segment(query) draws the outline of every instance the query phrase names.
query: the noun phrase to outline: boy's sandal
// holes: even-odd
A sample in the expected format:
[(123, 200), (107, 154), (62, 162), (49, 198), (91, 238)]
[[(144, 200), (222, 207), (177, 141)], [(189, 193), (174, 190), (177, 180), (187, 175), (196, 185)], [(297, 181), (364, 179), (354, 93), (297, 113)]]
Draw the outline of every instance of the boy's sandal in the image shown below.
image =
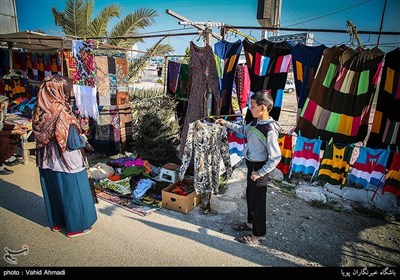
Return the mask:
[(257, 245), (261, 244), (261, 243), (263, 239), (259, 239), (257, 238), (253, 235), (246, 235), (248, 236), (243, 236), (237, 239), (238, 241), (238, 242), (249, 245)]
[(241, 223), (234, 226), (233, 229), (236, 231), (252, 231), (252, 228), (247, 225), (247, 223), (243, 222), (245, 223)]
[(207, 215), (208, 214), (218, 214), (218, 211), (215, 210), (211, 208), (206, 208), (203, 212), (203, 214)]

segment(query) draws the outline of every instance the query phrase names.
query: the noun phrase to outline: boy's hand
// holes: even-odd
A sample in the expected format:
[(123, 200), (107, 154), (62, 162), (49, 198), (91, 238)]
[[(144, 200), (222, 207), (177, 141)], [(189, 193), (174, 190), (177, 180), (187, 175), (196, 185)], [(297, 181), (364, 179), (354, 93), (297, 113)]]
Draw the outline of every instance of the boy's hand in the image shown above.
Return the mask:
[(227, 121), (224, 121), (226, 120), (219, 118), (221, 119), (217, 119), (216, 118), (215, 123), (220, 124), (224, 126), (226, 125)]
[(261, 178), (261, 177), (257, 171), (253, 171), (251, 177), (250, 178), (254, 181), (255, 181), (260, 178)]

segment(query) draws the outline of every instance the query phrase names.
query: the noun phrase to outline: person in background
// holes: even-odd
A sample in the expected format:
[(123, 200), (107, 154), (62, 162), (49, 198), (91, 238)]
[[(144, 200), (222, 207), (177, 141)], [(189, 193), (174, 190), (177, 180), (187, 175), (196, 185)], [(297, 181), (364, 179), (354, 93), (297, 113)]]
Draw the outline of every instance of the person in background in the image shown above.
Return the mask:
[(162, 66), (159, 62), (157, 65), (157, 70), (158, 78), (161, 78), (162, 74)]
[(80, 124), (71, 110), (69, 102), (69, 96), (72, 91), (72, 80), (59, 75), (45, 78), (40, 88), (37, 103), (34, 109), (32, 118), (33, 132), (35, 136), (37, 165), (39, 169), (40, 180), (49, 224), (53, 231), (64, 229), (68, 237), (74, 237), (89, 233), (97, 219), (96, 211), (90, 188), (88, 176), (86, 168), (87, 164), (83, 149), (86, 144), (86, 137), (81, 134)]
[(13, 174), (14, 171), (6, 168), (4, 165), (12, 166), (18, 164), (22, 163), (22, 161), (14, 156), (16, 152), (17, 147), (20, 141), (20, 136), (26, 133), (26, 129), (16, 124), (5, 121), (5, 117), (7, 112), (8, 99), (5, 95), (0, 95), (0, 175), (6, 175)]
[(215, 122), (226, 126), (234, 131), (243, 135), (247, 138), (247, 144), (244, 153), (248, 170), (247, 175), (247, 186), (246, 190), (247, 208), (248, 213), (246, 222), (234, 226), (234, 230), (239, 231), (252, 231), (252, 234), (243, 236), (238, 239), (239, 242), (247, 244), (258, 244), (265, 238), (266, 230), (266, 198), (267, 184), (268, 180), (266, 175), (270, 172), (277, 166), (281, 159), (281, 154), (278, 139), (278, 133), (281, 129), (279, 125), (269, 114), (273, 106), (273, 99), (268, 91), (263, 90), (252, 95), (250, 111), (255, 119), (250, 123), (246, 125), (239, 125), (218, 118)]

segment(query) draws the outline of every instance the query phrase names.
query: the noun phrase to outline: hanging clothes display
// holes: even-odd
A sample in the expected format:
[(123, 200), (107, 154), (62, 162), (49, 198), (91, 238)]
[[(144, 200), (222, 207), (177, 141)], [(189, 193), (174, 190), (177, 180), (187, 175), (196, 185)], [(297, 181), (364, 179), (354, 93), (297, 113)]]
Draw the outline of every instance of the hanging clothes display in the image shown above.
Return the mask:
[(84, 41), (80, 40), (72, 40), (72, 51), (71, 66), (76, 69), (71, 73), (74, 84), (74, 92), (76, 104), (82, 116), (97, 118), (99, 114), (96, 96), (96, 71), (93, 52), (92, 53), (93, 45), (93, 41), (91, 40)]
[(322, 140), (318, 139), (309, 139), (298, 135), (297, 138), (295, 147), (293, 151), (293, 154), (291, 170), (289, 176), (290, 177), (292, 172), (297, 172), (302, 173), (305, 175), (312, 175), (318, 170), (320, 163), (320, 155)]
[(396, 196), (400, 196), (400, 154), (398, 151), (393, 154), (392, 161), (388, 170), (388, 172), (386, 175), (385, 182), (383, 188), (382, 193), (389, 192), (395, 194)]
[(399, 111), (400, 107), (400, 48), (396, 48), (396, 49), (386, 54), (385, 61), (380, 84), (378, 98), (372, 126), (368, 141), (367, 146), (375, 148), (383, 148), (389, 145), (396, 146), (400, 146), (400, 115)]
[[(284, 89), (291, 60), (291, 47), (286, 41), (277, 43), (266, 40), (266, 39), (253, 43), (246, 38), (243, 43), (246, 59), (246, 63), (248, 68), (251, 82), (251, 89), (250, 96), (255, 93), (261, 90), (270, 90), (274, 101), (274, 106), (269, 115), (278, 122), (283, 101)], [(246, 115), (246, 123), (250, 123), (253, 118), (250, 111)]]
[(169, 60), (168, 62), (167, 75), (167, 93), (171, 94), (171, 95), (175, 96), (177, 91), (179, 76), (181, 67), (181, 63)]
[(292, 136), (291, 134), (279, 133), (278, 142), (280, 147), (281, 155), (281, 160), (277, 166), (277, 170), (278, 168), (285, 176), (290, 170), (290, 166), (292, 158)]
[(339, 47), (335, 46), (324, 50), (317, 72), (308, 97), (306, 100), (297, 123), (296, 132), (301, 130), (301, 134), (306, 137), (311, 138), (321, 137), (322, 140), (329, 141), (332, 137), (334, 142), (339, 143), (355, 143), (359, 141), (364, 141), (367, 134), (368, 126), (368, 121), (375, 90), (382, 66), (382, 61), (384, 54), (380, 49), (376, 48), (369, 50), (361, 51), (357, 51), (343, 45)]
[(246, 65), (244, 64), (238, 64), (236, 70), (235, 83), (236, 89), (236, 93), (238, 97), (239, 103), (239, 107), (243, 113), (243, 109), (247, 107), (249, 101), (250, 83), (250, 79), (248, 69)]
[(191, 81), (190, 80), (190, 73), (188, 64), (181, 64), (179, 74), (178, 85), (176, 91), (176, 98), (179, 99), (187, 100), (189, 98)]
[(110, 102), (112, 105), (116, 105), (116, 101), (117, 85), (116, 66), (114, 57), (108, 56), (108, 70), (110, 89)]
[(353, 166), (351, 171), (348, 177), (348, 182), (353, 183), (357, 185), (361, 185), (364, 189), (368, 189), (372, 185), (374, 189), (380, 186), (383, 182), (385, 177), (386, 167), (390, 153), (390, 151), (385, 149), (374, 149), (366, 147), (361, 147), (359, 151), (359, 155)]
[(98, 105), (100, 106), (104, 106), (111, 105), (110, 88), (109, 76), (108, 71), (108, 57), (106, 56), (96, 56), (95, 58), (96, 74), (96, 83), (98, 95)]
[(242, 44), (241, 40), (236, 40), (238, 41), (232, 43), (224, 40), (221, 40), (214, 45), (215, 60), (216, 62), (219, 81), (219, 86), (221, 99), (221, 103), (220, 114), (229, 114), (231, 111), (231, 100), (232, 90), (236, 68), (242, 48)]
[[(185, 118), (183, 129), (181, 133), (181, 141), (179, 149), (179, 157), (182, 158), (188, 130), (189, 128), (189, 124), (207, 115), (207, 102), (208, 94), (212, 93), (218, 105), (220, 102), (219, 86), (215, 60), (212, 48), (208, 45), (202, 47), (196, 46), (191, 40), (190, 45), (190, 60), (189, 65), (191, 77), (191, 83), (190, 96), (189, 96), (187, 112)], [(219, 114), (218, 109), (215, 113)]]
[(128, 104), (130, 100), (129, 99), (129, 91), (128, 84), (129, 86), (128, 75), (128, 63), (126, 58), (124, 57), (115, 57), (116, 77), (117, 82), (116, 105)]
[(218, 194), (219, 190), (219, 177), (221, 157), (225, 166), (226, 172), (230, 178), (232, 171), (229, 154), (229, 149), (227, 137), (227, 132), (226, 128), (220, 125), (203, 123), (201, 120), (190, 123), (186, 141), (184, 147), (184, 151), (182, 159), (182, 164), (180, 168), (179, 175), (180, 179), (183, 179), (185, 173), (190, 163), (192, 156), (194, 157), (194, 187), (197, 194), (210, 193)]
[(352, 154), (354, 147), (352, 144), (344, 146), (340, 146), (334, 143), (335, 142), (330, 142), (326, 147), (321, 161), (318, 173), (318, 179), (329, 183), (333, 185), (337, 185), (344, 186), (346, 182), (347, 175), (350, 167), (350, 162)]
[(327, 48), (324, 44), (317, 46), (309, 46), (299, 43), (291, 48), (293, 69), (297, 100), (298, 116), (303, 106), (305, 101), (308, 96), (312, 83), (313, 83), (315, 74), (323, 52)]

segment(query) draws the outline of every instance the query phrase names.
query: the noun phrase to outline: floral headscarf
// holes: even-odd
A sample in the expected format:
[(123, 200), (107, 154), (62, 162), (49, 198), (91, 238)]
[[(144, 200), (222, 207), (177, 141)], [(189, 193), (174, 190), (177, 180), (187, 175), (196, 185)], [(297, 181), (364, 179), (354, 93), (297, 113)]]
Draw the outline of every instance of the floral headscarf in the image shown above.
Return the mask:
[(34, 109), (32, 118), (33, 130), (35, 137), (37, 148), (41, 148), (48, 144), (55, 137), (62, 153), (67, 149), (67, 139), (70, 125), (73, 124), (79, 129), (78, 121), (72, 112), (68, 100), (72, 89), (73, 83), (71, 79), (58, 75), (53, 75), (55, 76), (45, 78), (41, 86), (39, 91), (37, 103)]

